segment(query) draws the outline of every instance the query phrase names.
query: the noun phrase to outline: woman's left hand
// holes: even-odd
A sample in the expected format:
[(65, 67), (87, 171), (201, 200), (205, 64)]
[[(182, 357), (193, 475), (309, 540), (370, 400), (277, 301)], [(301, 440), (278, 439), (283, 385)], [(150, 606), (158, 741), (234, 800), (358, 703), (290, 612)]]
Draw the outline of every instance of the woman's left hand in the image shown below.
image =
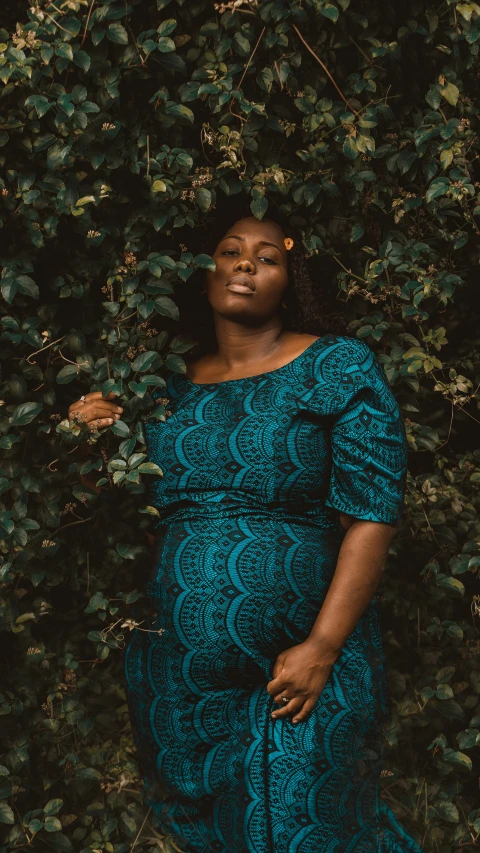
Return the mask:
[[(273, 678), (267, 685), (267, 691), (281, 707), (272, 713), (273, 719), (282, 719), (293, 715), (293, 723), (305, 721), (308, 717), (316, 703), (324, 687), (339, 652), (325, 642), (308, 638), (305, 641), (284, 651), (277, 657), (273, 671)], [(291, 699), (287, 704), (282, 701), (282, 695)]]

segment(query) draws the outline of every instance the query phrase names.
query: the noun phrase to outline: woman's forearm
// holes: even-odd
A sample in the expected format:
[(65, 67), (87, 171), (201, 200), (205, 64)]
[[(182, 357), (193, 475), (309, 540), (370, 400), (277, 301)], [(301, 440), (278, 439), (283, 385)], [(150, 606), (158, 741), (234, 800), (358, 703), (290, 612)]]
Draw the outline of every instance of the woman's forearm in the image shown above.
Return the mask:
[(389, 546), (396, 532), (397, 528), (389, 524), (354, 519), (346, 533), (339, 552), (336, 569), (320, 611), (310, 634), (310, 639), (320, 643), (324, 647), (330, 647), (337, 655), (373, 597), (381, 576)]

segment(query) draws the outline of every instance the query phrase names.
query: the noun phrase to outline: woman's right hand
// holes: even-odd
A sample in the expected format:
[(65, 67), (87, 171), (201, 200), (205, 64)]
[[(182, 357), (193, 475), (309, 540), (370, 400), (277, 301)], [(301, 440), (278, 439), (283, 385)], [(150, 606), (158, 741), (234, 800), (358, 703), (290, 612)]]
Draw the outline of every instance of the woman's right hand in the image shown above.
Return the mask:
[(68, 410), (68, 416), (69, 420), (85, 423), (91, 430), (109, 426), (116, 421), (120, 419), (123, 408), (115, 403), (110, 401), (116, 397), (111, 391), (104, 398), (101, 392), (92, 392), (85, 395), (84, 400), (79, 400), (71, 404)]

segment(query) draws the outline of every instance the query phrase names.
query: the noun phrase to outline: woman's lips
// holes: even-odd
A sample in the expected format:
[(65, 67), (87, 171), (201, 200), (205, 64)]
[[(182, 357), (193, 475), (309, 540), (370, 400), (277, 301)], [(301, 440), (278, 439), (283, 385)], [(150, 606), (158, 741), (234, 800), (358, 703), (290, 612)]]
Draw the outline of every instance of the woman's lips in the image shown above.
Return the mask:
[(248, 294), (254, 292), (256, 288), (253, 280), (246, 276), (240, 275), (235, 275), (227, 282), (226, 286), (232, 292), (244, 294)]

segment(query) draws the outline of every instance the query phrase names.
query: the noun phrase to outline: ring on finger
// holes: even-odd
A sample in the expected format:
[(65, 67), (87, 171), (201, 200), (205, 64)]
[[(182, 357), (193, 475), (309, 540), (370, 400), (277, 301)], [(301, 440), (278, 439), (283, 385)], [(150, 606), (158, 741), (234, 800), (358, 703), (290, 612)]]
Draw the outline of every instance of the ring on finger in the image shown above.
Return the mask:
[(281, 695), (281, 699), (284, 704), (289, 703), (287, 702), (291, 701), (291, 700), (283, 695)]
[(86, 401), (86, 399), (85, 395), (83, 395), (80, 397), (80, 401), (83, 403), (87, 402)]

